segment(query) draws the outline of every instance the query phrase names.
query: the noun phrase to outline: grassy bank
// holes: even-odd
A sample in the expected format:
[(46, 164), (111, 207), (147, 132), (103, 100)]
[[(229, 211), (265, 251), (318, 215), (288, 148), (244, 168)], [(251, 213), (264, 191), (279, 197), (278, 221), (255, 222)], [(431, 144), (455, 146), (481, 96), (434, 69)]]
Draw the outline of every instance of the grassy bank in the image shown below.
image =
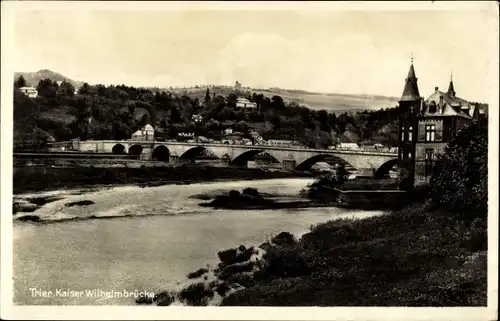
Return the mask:
[(27, 167), (22, 167), (14, 169), (13, 188), (14, 194), (26, 192), (42, 191), (69, 188), (89, 187), (101, 185), (120, 184), (138, 184), (142, 186), (155, 186), (167, 184), (204, 182), (220, 180), (242, 180), (299, 177), (298, 173), (276, 172), (271, 172), (258, 169), (247, 169), (224, 167), (196, 166), (185, 165), (177, 167), (139, 168), (95, 168), (91, 167), (73, 168)]
[(231, 306), (485, 306), (487, 302), (487, 284), (486, 251), (487, 247), (486, 222), (480, 219), (467, 223), (459, 220), (452, 214), (442, 210), (434, 210), (427, 204), (414, 204), (407, 208), (380, 216), (361, 220), (344, 219), (331, 221), (314, 226), (298, 240), (285, 232), (264, 246), (265, 253), (260, 260), (230, 264), (219, 254), (221, 261), (217, 270), (218, 280), (204, 286), (192, 286), (191, 290), (202, 287), (205, 294), (212, 285), (212, 291), (219, 292), (222, 287), (227, 289), (238, 287), (238, 291), (223, 296), (222, 305)]

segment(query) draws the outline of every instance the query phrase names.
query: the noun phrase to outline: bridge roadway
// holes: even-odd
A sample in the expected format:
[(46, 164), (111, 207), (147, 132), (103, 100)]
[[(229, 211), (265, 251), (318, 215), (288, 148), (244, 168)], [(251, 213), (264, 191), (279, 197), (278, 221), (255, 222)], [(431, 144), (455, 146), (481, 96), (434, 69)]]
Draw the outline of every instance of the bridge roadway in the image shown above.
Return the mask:
[(205, 143), (196, 143), (161, 141), (112, 140), (88, 140), (72, 142), (57, 142), (53, 144), (52, 151), (61, 151), (63, 146), (67, 150), (83, 152), (139, 155), (142, 160), (156, 160), (170, 162), (189, 162), (206, 153), (213, 155), (226, 162), (230, 166), (246, 167), (248, 161), (258, 154), (265, 152), (275, 158), (287, 170), (306, 170), (316, 163), (334, 157), (340, 158), (365, 175), (374, 176), (381, 176), (387, 173), (398, 161), (397, 153), (387, 152), (355, 150), (329, 150), (293, 147), (283, 147), (263, 145), (240, 145)]

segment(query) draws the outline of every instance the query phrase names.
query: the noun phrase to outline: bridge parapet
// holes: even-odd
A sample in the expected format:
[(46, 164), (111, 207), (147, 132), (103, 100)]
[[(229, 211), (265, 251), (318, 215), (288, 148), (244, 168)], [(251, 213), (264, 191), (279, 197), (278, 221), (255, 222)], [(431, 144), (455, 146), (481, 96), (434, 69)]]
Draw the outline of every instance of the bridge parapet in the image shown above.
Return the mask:
[(264, 145), (248, 145), (228, 144), (206, 143), (183, 142), (163, 141), (151, 141), (129, 140), (89, 140), (83, 141), (86, 145), (91, 144), (109, 144), (138, 145), (155, 146), (166, 145), (166, 146), (170, 145), (189, 146), (196, 147), (200, 146), (209, 147), (226, 147), (242, 149), (249, 149), (247, 148), (270, 150), (281, 150), (328, 153), (351, 154), (358, 154), (388, 156), (397, 155), (397, 151), (382, 151), (370, 149), (321, 149), (298, 147), (284, 147)]

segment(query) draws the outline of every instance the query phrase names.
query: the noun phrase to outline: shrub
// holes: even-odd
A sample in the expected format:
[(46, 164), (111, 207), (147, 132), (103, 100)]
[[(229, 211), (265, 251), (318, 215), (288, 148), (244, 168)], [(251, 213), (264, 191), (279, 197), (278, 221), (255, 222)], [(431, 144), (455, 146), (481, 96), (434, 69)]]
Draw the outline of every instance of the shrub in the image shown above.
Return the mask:
[(304, 249), (297, 247), (287, 247), (273, 246), (268, 248), (266, 253), (264, 254), (263, 259), (265, 263), (264, 272), (269, 275), (275, 277), (291, 277), (311, 274), (306, 260), (306, 254)]
[(187, 277), (189, 278), (187, 279), (192, 279), (197, 278), (208, 272), (208, 269), (204, 268), (201, 268), (196, 271), (189, 273)]
[(242, 192), (247, 195), (256, 197), (260, 196), (260, 195), (257, 189), (253, 188), (245, 188)]
[(445, 148), (444, 154), (438, 156), (438, 160), (437, 169), (431, 179), (431, 195), (434, 202), (439, 205), (447, 207), (452, 210), (457, 212), (460, 217), (467, 220), (472, 220), (477, 217), (486, 218), (488, 194), (487, 188), (488, 180), (487, 137), (488, 133), (487, 122), (484, 120), (477, 121), (461, 129)]
[(487, 236), (487, 223), (485, 219), (479, 218), (475, 218), (471, 223), (467, 231), (465, 243), (466, 247), (472, 252), (486, 250), (488, 241)]
[(234, 263), (235, 259), (237, 255), (237, 249), (229, 249), (222, 251), (218, 252), (218, 256), (221, 262), (225, 264), (225, 265), (229, 265), (233, 263)]
[(191, 306), (204, 306), (208, 304), (209, 299), (212, 299), (214, 295), (213, 291), (209, 288), (204, 285), (206, 284), (199, 282), (201, 283), (195, 283), (190, 285), (182, 290), (179, 294), (180, 300)]
[(136, 304), (141, 305), (148, 305), (153, 304), (153, 298), (152, 298), (148, 296), (140, 296), (135, 300)]
[(290, 233), (286, 232), (282, 232), (276, 236), (273, 238), (272, 238), (271, 242), (277, 245), (292, 245), (296, 244), (297, 241), (296, 241), (294, 236)]
[(413, 179), (412, 179), (410, 170), (404, 167), (400, 167), (399, 169), (398, 167), (398, 183), (399, 189), (403, 190), (407, 190), (411, 188), (413, 185)]
[(163, 291), (155, 295), (153, 299), (157, 306), (168, 306), (174, 302), (175, 298), (174, 294), (172, 294), (167, 291)]

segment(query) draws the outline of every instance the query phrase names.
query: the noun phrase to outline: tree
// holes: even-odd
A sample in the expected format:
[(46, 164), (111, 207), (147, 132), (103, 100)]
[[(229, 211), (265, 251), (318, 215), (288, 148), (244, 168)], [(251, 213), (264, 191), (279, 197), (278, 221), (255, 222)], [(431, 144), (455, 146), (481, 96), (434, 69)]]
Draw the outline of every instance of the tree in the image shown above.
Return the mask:
[(18, 79), (14, 82), (14, 87), (17, 88), (25, 87), (27, 85), (24, 77), (22, 76), (24, 75), (20, 75)]
[(50, 98), (48, 99), (55, 98), (57, 95), (58, 87), (57, 82), (53, 82), (49, 79), (41, 79), (38, 84), (36, 89), (37, 89), (39, 95), (45, 98)]
[(91, 94), (91, 89), (88, 83), (84, 83), (80, 89), (79, 89), (78, 93), (81, 95), (87, 95)]
[(456, 212), (462, 217), (468, 219), (472, 219), (476, 217), (486, 217), (487, 213), (488, 189), (488, 161), (487, 157), (488, 149), (488, 144), (487, 140), (488, 134), (487, 120), (480, 120), (462, 128), (447, 146), (442, 155), (438, 155), (438, 161), (435, 172), (431, 178), (431, 193), (433, 201), (439, 205), (444, 206)]
[(272, 107), (277, 110), (280, 110), (284, 108), (285, 106), (284, 102), (282, 97), (277, 95), (274, 95), (271, 99)]
[(74, 86), (70, 83), (64, 80), (59, 87), (59, 88), (58, 92), (59, 96), (69, 97), (73, 97), (74, 95), (75, 90)]
[(205, 96), (205, 101), (204, 99), (205, 104), (207, 107), (211, 105), (211, 98), (209, 88), (207, 88)]

